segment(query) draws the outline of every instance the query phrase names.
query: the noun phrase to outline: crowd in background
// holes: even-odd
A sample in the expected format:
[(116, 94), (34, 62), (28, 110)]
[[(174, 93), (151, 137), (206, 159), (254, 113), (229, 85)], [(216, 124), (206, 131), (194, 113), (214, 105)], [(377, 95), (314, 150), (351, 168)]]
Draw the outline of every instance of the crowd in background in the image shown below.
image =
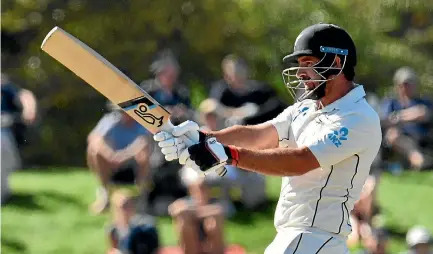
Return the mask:
[[(156, 216), (171, 216), (181, 246), (185, 253), (221, 253), (230, 246), (224, 240), (224, 220), (229, 219), (240, 209), (256, 210), (267, 203), (265, 179), (263, 175), (228, 166), (228, 174), (223, 178), (211, 175), (205, 179), (200, 178), (194, 171), (180, 166), (177, 162), (166, 162), (152, 138), (152, 134), (142, 127), (116, 105), (107, 102), (108, 113), (102, 116), (88, 136), (86, 157), (88, 167), (98, 180), (95, 203), (89, 204), (89, 212), (97, 215), (111, 210), (113, 217), (107, 232), (110, 253), (149, 253), (161, 247)], [(370, 173), (360, 198), (351, 214), (352, 232), (348, 240), (349, 246), (363, 245), (363, 253), (387, 253), (387, 231), (374, 219), (380, 216), (380, 205), (377, 200), (377, 190), (383, 170), (397, 174), (406, 169), (419, 171), (433, 168), (432, 100), (419, 96), (420, 85), (417, 73), (409, 67), (403, 67), (395, 72), (393, 94), (380, 100), (372, 91), (367, 99), (378, 112), (382, 120), (383, 144)], [(181, 67), (172, 53), (168, 50), (161, 53), (150, 69), (154, 75), (153, 79), (143, 81), (139, 85), (172, 114), (172, 123), (179, 124), (186, 120), (195, 120), (205, 129), (216, 130), (238, 124), (257, 124), (274, 118), (289, 105), (282, 101), (267, 84), (250, 78), (248, 64), (242, 59), (234, 55), (228, 55), (221, 61), (222, 78), (212, 83), (208, 96), (196, 110), (192, 107), (187, 86), (179, 83)], [(37, 102), (31, 92), (20, 88), (8, 79), (7, 74), (2, 74), (1, 88), (2, 92), (2, 158), (1, 183), (2, 205), (11, 195), (7, 176), (13, 171), (20, 168), (20, 146), (24, 143), (26, 128), (37, 120)], [(407, 234), (408, 253), (427, 253), (433, 239), (428, 230), (422, 227), (414, 227)]]

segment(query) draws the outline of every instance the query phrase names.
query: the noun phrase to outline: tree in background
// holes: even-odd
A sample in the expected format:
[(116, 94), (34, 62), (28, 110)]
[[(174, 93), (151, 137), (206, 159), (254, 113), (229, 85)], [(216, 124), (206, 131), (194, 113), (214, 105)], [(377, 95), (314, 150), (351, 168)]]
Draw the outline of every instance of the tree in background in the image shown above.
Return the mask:
[(198, 105), (207, 93), (209, 81), (221, 76), (220, 65), (222, 57), (228, 53), (236, 53), (248, 60), (255, 79), (266, 81), (284, 98), (289, 101), (280, 73), (282, 57), (292, 50), (295, 37), (304, 27), (316, 22), (333, 22), (349, 30), (357, 43), (359, 59), (357, 70), (357, 80), (369, 89), (383, 95), (391, 84), (392, 73), (402, 65), (413, 66), (420, 74), (424, 93), (433, 89), (433, 3), (429, 0), (351, 0), (298, 1), (294, 0), (254, 1), (250, 0), (192, 0), (188, 1), (172, 0), (124, 0), (118, 1), (96, 0), (28, 0), (14, 1), (2, 1), (2, 69), (19, 80), (23, 86), (35, 92), (40, 101), (40, 106), (44, 114), (44, 121), (40, 128), (40, 142), (27, 152), (33, 162), (53, 164), (65, 163), (84, 164), (85, 136), (103, 112), (104, 98), (65, 68), (40, 50), (40, 44), (50, 29), (57, 25), (74, 35), (93, 48), (138, 83), (150, 76), (148, 69), (154, 55), (159, 49), (170, 48), (176, 53), (182, 68), (181, 75), (182, 81), (190, 87), (194, 105)]

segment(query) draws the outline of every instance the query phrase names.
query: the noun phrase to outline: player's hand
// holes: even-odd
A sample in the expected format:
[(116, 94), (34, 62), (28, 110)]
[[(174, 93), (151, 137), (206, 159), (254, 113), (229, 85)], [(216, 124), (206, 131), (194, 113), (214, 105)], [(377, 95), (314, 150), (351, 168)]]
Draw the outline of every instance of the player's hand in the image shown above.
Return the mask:
[(192, 167), (198, 166), (202, 172), (208, 171), (212, 171), (223, 166), (227, 164), (237, 165), (238, 159), (239, 158), (237, 149), (233, 147), (224, 145), (218, 142), (215, 137), (206, 137), (204, 140), (197, 144), (191, 146), (183, 151), (180, 156), (179, 159), (180, 164)]
[(199, 127), (198, 124), (192, 121), (186, 121), (175, 127), (170, 133), (166, 131), (160, 131), (154, 135), (154, 140), (158, 142), (158, 146), (161, 147), (161, 150), (164, 155), (166, 160), (170, 161), (178, 159), (180, 155), (184, 150), (190, 146), (199, 142), (204, 139), (206, 135), (203, 132), (199, 131)]

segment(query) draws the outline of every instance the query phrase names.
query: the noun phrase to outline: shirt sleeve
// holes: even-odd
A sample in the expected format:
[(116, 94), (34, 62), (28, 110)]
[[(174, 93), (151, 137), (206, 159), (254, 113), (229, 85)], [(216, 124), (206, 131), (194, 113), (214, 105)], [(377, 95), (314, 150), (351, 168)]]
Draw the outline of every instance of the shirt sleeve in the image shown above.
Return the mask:
[(378, 147), (380, 146), (381, 140), (380, 126), (379, 122), (368, 121), (364, 118), (354, 119), (357, 117), (352, 117), (352, 119), (342, 119), (323, 129), (307, 146), (314, 155), (322, 168), (328, 168), (354, 155), (362, 152), (369, 148)]
[(268, 121), (268, 123), (271, 123), (276, 129), (278, 133), (279, 139), (280, 141), (285, 139), (289, 139), (289, 130), (291, 125), (293, 114), (293, 106), (290, 106), (287, 108), (276, 117), (273, 119)]

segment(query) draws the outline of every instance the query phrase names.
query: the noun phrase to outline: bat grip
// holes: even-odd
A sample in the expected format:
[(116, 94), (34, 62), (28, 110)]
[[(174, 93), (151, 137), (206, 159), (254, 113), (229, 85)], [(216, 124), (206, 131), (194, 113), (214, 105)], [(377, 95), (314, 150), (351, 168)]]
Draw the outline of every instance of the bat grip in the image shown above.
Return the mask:
[[(225, 167), (226, 163), (225, 162), (208, 169), (208, 171), (214, 171), (221, 177), (225, 176), (226, 172), (227, 174), (227, 170)], [(199, 140), (194, 140), (193, 137), (190, 137), (186, 135), (184, 135), (180, 137), (184, 142), (186, 145), (188, 147), (199, 142)], [(173, 130), (175, 126), (173, 124), (170, 120), (170, 119), (162, 126), (162, 130), (167, 132), (172, 133)], [(206, 174), (198, 168), (192, 167), (192, 169), (196, 171), (199, 174), (203, 176)]]

